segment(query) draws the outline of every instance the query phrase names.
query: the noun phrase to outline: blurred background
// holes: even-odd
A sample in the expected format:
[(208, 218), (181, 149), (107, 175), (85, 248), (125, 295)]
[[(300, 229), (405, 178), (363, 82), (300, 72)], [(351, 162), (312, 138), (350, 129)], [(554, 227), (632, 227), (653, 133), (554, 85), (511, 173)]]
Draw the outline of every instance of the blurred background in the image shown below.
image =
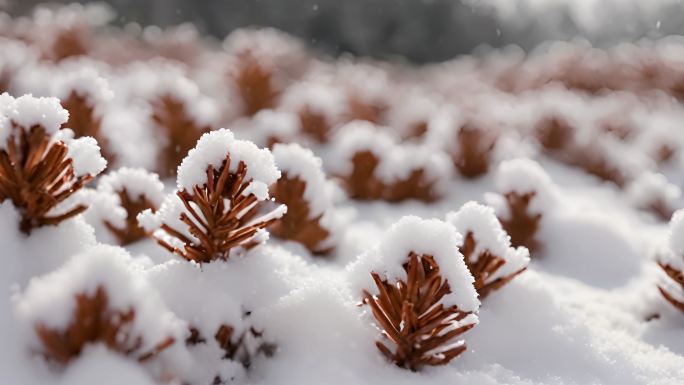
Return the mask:
[[(322, 0), (110, 0), (105, 2), (116, 12), (114, 24), (123, 25), (134, 23), (163, 27), (188, 22), (192, 23), (201, 31), (221, 39), (236, 28), (248, 26), (272, 26), (303, 38), (308, 44), (330, 54), (349, 53), (380, 58), (405, 58), (413, 62), (430, 62), (446, 60), (460, 54), (470, 53), (479, 46), (501, 47), (510, 44), (516, 44), (528, 50), (547, 40), (567, 40), (579, 37), (590, 41), (595, 46), (611, 46), (624, 41), (633, 41), (643, 38), (655, 38), (684, 32), (684, 7), (680, 0)], [(36, 0), (0, 0), (1, 5), (13, 16), (28, 14), (35, 5), (43, 2)], [(64, 0), (57, 3), (69, 3), (73, 0)]]

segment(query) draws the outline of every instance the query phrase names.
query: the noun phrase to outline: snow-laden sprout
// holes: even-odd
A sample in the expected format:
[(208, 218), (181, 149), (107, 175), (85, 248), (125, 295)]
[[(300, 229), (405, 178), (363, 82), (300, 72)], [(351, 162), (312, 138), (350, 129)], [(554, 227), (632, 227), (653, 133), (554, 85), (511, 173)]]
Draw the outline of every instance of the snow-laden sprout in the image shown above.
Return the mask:
[(529, 159), (515, 159), (501, 163), (497, 171), (496, 181), (497, 193), (486, 195), (488, 203), (494, 207), (497, 215), (504, 229), (511, 239), (511, 244), (516, 247), (523, 246), (534, 253), (541, 245), (536, 237), (540, 227), (543, 216), (555, 202), (555, 189), (549, 176), (538, 163)]
[(103, 345), (108, 349), (143, 363), (154, 359), (173, 344), (180, 335), (182, 323), (166, 309), (158, 296), (134, 265), (132, 258), (122, 249), (109, 246), (98, 246), (75, 257), (57, 271), (33, 280), (17, 302), (17, 313), (19, 318), (32, 332), (34, 349), (49, 361), (59, 365), (66, 365), (83, 354), (90, 345)]
[(60, 99), (62, 105), (69, 113), (69, 120), (62, 126), (72, 130), (77, 137), (86, 136), (95, 138), (105, 154), (107, 159), (112, 160), (111, 150), (109, 150), (107, 136), (100, 130), (105, 106), (113, 96), (107, 81), (103, 78), (91, 67), (83, 66), (77, 69), (63, 69), (54, 82), (52, 94)]
[(398, 144), (396, 138), (384, 129), (368, 122), (355, 121), (341, 127), (335, 139), (336, 144), (332, 158), (333, 172), (342, 178), (343, 184), (351, 198), (365, 200), (383, 199), (394, 203), (409, 199), (416, 199), (429, 202), (440, 198), (444, 192), (445, 184), (453, 173), (453, 168), (447, 155), (443, 152), (423, 145), (413, 144)]
[(278, 144), (273, 148), (273, 153), (277, 167), (281, 170), (282, 176), (270, 189), (276, 202), (286, 205), (288, 209), (287, 213), (269, 229), (276, 237), (295, 241), (302, 244), (314, 254), (325, 254), (333, 250), (335, 239), (332, 226), (334, 222), (332, 207), (332, 195), (333, 191), (322, 170), (322, 161), (314, 155), (312, 151), (295, 144), (284, 145)]
[(629, 200), (638, 209), (649, 211), (656, 215), (659, 219), (666, 221), (670, 220), (672, 214), (677, 208), (680, 203), (681, 193), (679, 187), (669, 182), (663, 174), (645, 172), (629, 185), (626, 192)]
[(684, 210), (678, 210), (672, 217), (669, 227), (669, 241), (668, 248), (663, 252), (658, 255), (658, 264), (665, 275), (660, 281), (658, 288), (664, 299), (684, 314)]
[(158, 168), (160, 176), (174, 176), (178, 166), (203, 133), (207, 132), (215, 126), (218, 119), (218, 109), (216, 103), (210, 98), (202, 94), (195, 83), (189, 79), (178, 69), (166, 65), (156, 71), (151, 68), (144, 69), (141, 75), (151, 79), (149, 85), (148, 96), (152, 109), (151, 118), (159, 133), (163, 149), (159, 163)]
[(276, 167), (270, 151), (256, 147), (253, 143), (236, 139), (230, 130), (220, 129), (203, 135), (178, 168), (177, 193), (167, 196), (157, 213), (147, 209), (137, 217), (147, 231), (154, 231), (153, 236), (161, 246), (187, 260), (202, 263), (229, 259), (233, 252), (265, 241), (268, 234), (265, 229), (281, 217), (288, 209), (283, 205), (263, 213), (269, 202), (268, 188), (280, 177), (280, 172)]
[(300, 121), (300, 130), (303, 135), (320, 143), (328, 142), (334, 128), (343, 117), (345, 100), (343, 92), (332, 85), (319, 80), (312, 79), (312, 81), (304, 81), (294, 84), (287, 89), (282, 98), (281, 106), (284, 110), (296, 113)]
[(385, 357), (401, 367), (416, 371), (427, 365), (445, 365), (466, 350), (465, 342), (458, 338), (478, 323), (477, 312), (479, 305), (471, 276), (458, 249), (462, 239), (453, 226), (440, 220), (425, 220), (415, 217), (404, 217), (390, 228), (377, 248), (360, 257), (354, 272), (361, 275), (364, 270), (370, 271), (371, 282), (366, 278), (361, 282), (364, 304), (369, 306), (378, 328), (382, 333), (382, 339), (376, 342), (376, 346)]
[(149, 234), (137, 223), (137, 215), (148, 209), (154, 212), (160, 208), (164, 195), (164, 187), (159, 179), (158, 175), (139, 168), (121, 168), (100, 178), (97, 189), (99, 193), (111, 196), (111, 200), (116, 203), (116, 207), (125, 210), (125, 217), (123, 221), (117, 220), (112, 221), (105, 217), (101, 219), (107, 229), (116, 239), (119, 245), (126, 245), (137, 241)]
[(28, 94), (17, 99), (3, 93), (0, 97), (0, 202), (10, 200), (20, 213), (21, 217), (19, 228), (26, 233), (37, 227), (57, 224), (86, 210), (86, 206), (80, 205), (61, 211), (59, 205), (105, 169), (107, 162), (100, 156), (100, 150), (95, 139), (88, 137), (74, 139), (72, 130), (59, 128), (68, 118), (68, 112), (62, 108), (57, 98), (36, 98)]
[(482, 300), (492, 292), (499, 289), (525, 270), (529, 262), (529, 251), (524, 247), (514, 248), (510, 246), (510, 238), (503, 229), (492, 208), (471, 201), (465, 204), (456, 212), (447, 213), (446, 221), (454, 226), (458, 232), (465, 236), (459, 249), (469, 269), (475, 280), (474, 286)]

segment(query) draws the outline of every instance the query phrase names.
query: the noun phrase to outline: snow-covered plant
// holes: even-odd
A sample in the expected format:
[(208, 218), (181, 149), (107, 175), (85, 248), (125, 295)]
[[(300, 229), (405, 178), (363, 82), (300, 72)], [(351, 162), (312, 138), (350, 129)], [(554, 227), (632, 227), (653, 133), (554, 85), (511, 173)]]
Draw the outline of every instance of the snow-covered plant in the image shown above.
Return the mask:
[(497, 171), (496, 182), (498, 194), (490, 194), (486, 196), (488, 203), (494, 207), (504, 229), (511, 239), (511, 244), (516, 247), (523, 246), (534, 253), (540, 246), (536, 236), (540, 226), (542, 217), (554, 200), (555, 194), (550, 178), (538, 163), (530, 159), (515, 159), (500, 163)]
[(453, 173), (453, 168), (451, 161), (446, 153), (426, 146), (413, 144), (395, 145), (391, 152), (386, 156), (378, 167), (377, 172), (384, 185), (384, 191), (382, 198), (391, 202), (397, 202), (409, 199), (416, 199), (425, 202), (435, 201), (443, 195), (446, 189), (446, 184), (450, 179)]
[(331, 85), (321, 82), (309, 81), (305, 81), (293, 85), (287, 89), (282, 99), (281, 105), (285, 110), (295, 112), (298, 116), (300, 121), (301, 133), (311, 138), (320, 143), (327, 142), (334, 128), (341, 118), (344, 112), (344, 105), (345, 101), (343, 92)]
[(144, 363), (156, 358), (176, 341), (180, 335), (182, 323), (166, 309), (156, 292), (151, 288), (130, 256), (122, 249), (111, 246), (97, 246), (73, 258), (58, 270), (33, 280), (17, 302), (17, 316), (32, 337), (32, 349), (57, 366), (65, 365), (84, 354), (88, 354), (88, 346), (101, 344), (110, 350)]
[(238, 54), (235, 58), (235, 64), (231, 71), (230, 76), (242, 104), (243, 113), (248, 116), (252, 116), (261, 110), (275, 108), (279, 95), (279, 91), (274, 83), (274, 65), (267, 60), (258, 57), (249, 51), (245, 51)]
[(346, 85), (347, 92), (346, 121), (360, 120), (378, 124), (383, 123), (384, 115), (388, 107), (388, 95), (391, 93), (388, 75), (384, 69), (365, 63), (358, 63), (349, 62), (339, 65), (337, 69), (340, 82)]
[(233, 133), (225, 128), (203, 135), (178, 168), (177, 192), (166, 197), (157, 213), (147, 209), (138, 217), (146, 231), (155, 230), (153, 236), (163, 247), (187, 260), (202, 263), (228, 259), (234, 251), (265, 240), (266, 233), (265, 228), (272, 224), (286, 212), (286, 206), (280, 206), (260, 216), (269, 200), (268, 189), (280, 176), (270, 151), (256, 147), (253, 143), (235, 139)]
[(669, 246), (666, 251), (658, 255), (658, 264), (665, 275), (658, 286), (659, 291), (666, 301), (683, 313), (684, 313), (684, 241), (684, 210), (678, 210), (672, 217), (669, 227)]
[(276, 202), (286, 205), (288, 209), (286, 214), (269, 229), (277, 237), (298, 242), (307, 247), (314, 254), (324, 254), (330, 252), (334, 246), (331, 226), (332, 206), (331, 191), (322, 168), (322, 161), (314, 155), (312, 151), (304, 148), (297, 144), (283, 145), (278, 143), (273, 150), (276, 166), (281, 170), (282, 176), (271, 188), (271, 192)]
[(261, 110), (250, 119), (244, 123), (244, 127), (240, 127), (244, 132), (244, 136), (256, 144), (271, 148), (277, 143), (291, 143), (297, 141), (301, 143), (303, 139), (299, 136), (300, 128), (300, 123), (297, 115), (291, 112), (275, 110)]
[[(363, 291), (363, 302), (370, 307), (378, 328), (382, 331), (383, 338), (375, 344), (382, 354), (398, 366), (416, 371), (427, 365), (444, 365), (465, 351), (466, 346), (463, 340), (457, 340), (462, 334), (476, 325), (478, 321), (476, 314), (479, 306), (472, 278), (458, 250), (462, 238), (450, 224), (437, 220), (425, 220), (410, 216), (403, 218), (391, 227), (376, 249), (360, 257), (356, 273), (366, 270), (371, 272), (372, 283), (366, 279), (363, 284), (368, 285)], [(369, 284), (374, 284), (375, 288), (371, 289)]]
[(676, 209), (681, 196), (681, 192), (679, 187), (669, 182), (663, 174), (646, 172), (642, 174), (628, 186), (627, 191), (628, 198), (634, 206), (640, 209), (650, 211), (665, 221), (669, 220)]
[(201, 95), (197, 86), (194, 82), (172, 70), (169, 70), (161, 75), (151, 97), (152, 113), (152, 119), (162, 135), (163, 150), (159, 162), (159, 173), (163, 176), (172, 176), (176, 174), (176, 169), (188, 152), (195, 144), (202, 134), (210, 130), (215, 123), (218, 115), (218, 111), (214, 102), (205, 96)]
[(138, 214), (148, 209), (154, 212), (159, 209), (163, 200), (164, 187), (157, 174), (152, 173), (140, 168), (121, 168), (100, 178), (97, 189), (99, 193), (112, 196), (116, 205), (125, 211), (125, 218), (121, 221), (102, 220), (107, 229), (116, 239), (120, 245), (127, 245), (146, 237), (147, 233), (138, 223), (137, 218)]
[(549, 152), (557, 156), (563, 152), (573, 148), (574, 144), (575, 130), (572, 121), (568, 118), (553, 114), (544, 117), (537, 122), (535, 130), (535, 134), (538, 141), (545, 151)]
[(87, 137), (73, 139), (73, 131), (59, 128), (68, 118), (68, 113), (60, 105), (57, 98), (36, 98), (28, 94), (17, 99), (3, 93), (0, 97), (0, 202), (8, 200), (19, 210), (21, 217), (19, 228), (26, 233), (37, 227), (56, 224), (83, 212), (86, 208), (83, 204), (60, 211), (59, 205), (90, 181), (104, 169), (107, 163), (100, 155), (100, 151), (95, 139)]
[(334, 172), (341, 177), (348, 194), (352, 199), (381, 199), (384, 193), (384, 184), (379, 176), (378, 169), (381, 163), (391, 152), (396, 145), (395, 138), (370, 122), (360, 121), (355, 121), (340, 127), (334, 141), (337, 145), (333, 148), (335, 159), (331, 162)]
[(111, 99), (113, 95), (106, 80), (98, 75), (93, 68), (84, 67), (73, 71), (68, 71), (55, 81), (53, 95), (60, 99), (63, 107), (69, 112), (69, 119), (63, 126), (71, 129), (77, 137), (88, 136), (95, 138), (108, 159), (112, 159), (111, 152), (108, 145), (108, 141), (101, 131), (104, 104)]
[(491, 161), (492, 154), (498, 138), (498, 134), (490, 128), (477, 124), (473, 121), (467, 121), (458, 128), (456, 136), (456, 144), (451, 151), (451, 154), (455, 165), (460, 174), (468, 178), (474, 178), (486, 173), (489, 169)]
[(499, 289), (525, 270), (529, 262), (529, 251), (524, 247), (513, 248), (510, 244), (510, 238), (503, 229), (496, 216), (493, 208), (470, 201), (465, 204), (456, 212), (447, 213), (446, 221), (454, 226), (464, 237), (462, 244), (459, 249), (464, 258), (466, 264), (474, 278), (474, 285), (481, 299), (485, 298), (492, 292)]
[(414, 144), (397, 144), (397, 138), (385, 129), (365, 121), (354, 121), (339, 128), (339, 132), (334, 139), (336, 144), (331, 162), (333, 171), (342, 178), (344, 186), (351, 198), (365, 200), (382, 199), (393, 202), (409, 199), (417, 199), (428, 202), (433, 201), (441, 196), (444, 191), (445, 184), (451, 176), (454, 168), (445, 152), (435, 150), (426, 146)]

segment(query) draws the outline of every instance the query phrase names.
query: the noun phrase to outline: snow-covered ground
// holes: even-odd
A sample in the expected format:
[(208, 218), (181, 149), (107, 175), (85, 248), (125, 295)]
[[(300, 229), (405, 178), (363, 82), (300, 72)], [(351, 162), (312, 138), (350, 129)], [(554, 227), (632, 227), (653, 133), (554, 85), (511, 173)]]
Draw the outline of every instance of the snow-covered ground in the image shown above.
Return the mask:
[(680, 190), (684, 166), (681, 93), (684, 75), (679, 65), (684, 47), (673, 38), (600, 50), (577, 43), (552, 43), (525, 57), (512, 48), (423, 67), (316, 56), (297, 40), (273, 30), (239, 30), (218, 45), (184, 29), (105, 28), (106, 16), (99, 8), (71, 6), (16, 19), (0, 17), (0, 97), (0, 252), (5, 262), (0, 270), (0, 384), (192, 384), (528, 384), (684, 384), (684, 215)]

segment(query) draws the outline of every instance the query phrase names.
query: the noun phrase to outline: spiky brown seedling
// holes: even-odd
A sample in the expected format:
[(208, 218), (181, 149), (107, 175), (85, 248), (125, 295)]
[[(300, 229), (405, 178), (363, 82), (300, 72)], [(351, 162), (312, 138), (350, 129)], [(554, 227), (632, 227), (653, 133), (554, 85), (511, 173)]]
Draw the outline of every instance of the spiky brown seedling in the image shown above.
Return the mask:
[(448, 283), (440, 274), (440, 268), (431, 255), (421, 255), (411, 252), (404, 266), (407, 276), (406, 281), (389, 282), (376, 273), (371, 274), (379, 293), (375, 296), (364, 290), (364, 303), (369, 305), (376, 320), (390, 344), (377, 340), (376, 345), (383, 355), (400, 367), (416, 371), (427, 365), (443, 365), (448, 363), (467, 349), (464, 343), (453, 344), (452, 340), (473, 327), (476, 323), (462, 322), (471, 312), (464, 312), (455, 305), (445, 307), (440, 300), (452, 291)]
[(314, 139), (320, 143), (324, 143), (328, 141), (330, 133), (332, 129), (332, 125), (324, 115), (314, 111), (306, 106), (299, 110), (298, 114), (299, 116), (302, 133)]
[(286, 172), (281, 177), (272, 188), (272, 195), (277, 202), (284, 204), (288, 207), (288, 212), (277, 222), (269, 230), (276, 236), (283, 239), (293, 240), (302, 244), (313, 253), (318, 254), (325, 254), (331, 251), (331, 248), (323, 246), (323, 242), (327, 240), (331, 234), (320, 222), (324, 214), (322, 214), (312, 217), (310, 210), (310, 204), (304, 197), (307, 182), (297, 177), (290, 177)]
[(106, 290), (100, 285), (94, 294), (79, 293), (75, 296), (76, 306), (73, 312), (70, 324), (63, 330), (58, 330), (41, 323), (36, 324), (35, 329), (42, 344), (42, 353), (48, 360), (61, 365), (67, 364), (79, 356), (86, 346), (96, 344), (102, 344), (111, 350), (136, 359), (140, 362), (145, 362), (155, 357), (174, 343), (174, 337), (169, 337), (158, 343), (150, 351), (141, 351), (144, 341), (142, 336), (133, 334), (132, 328), (136, 315), (135, 310), (131, 308), (122, 310), (111, 308)]
[(519, 274), (526, 270), (526, 266), (504, 276), (493, 278), (497, 272), (506, 264), (506, 260), (500, 256), (494, 255), (490, 250), (484, 250), (477, 255), (473, 255), (476, 248), (476, 242), (472, 232), (468, 232), (460, 249), (461, 254), (463, 254), (465, 262), (474, 279), (474, 286), (479, 295), (480, 299), (484, 299), (492, 292), (502, 287), (508, 283)]
[(126, 211), (127, 215), (125, 221), (125, 226), (121, 228), (114, 225), (108, 221), (104, 222), (106, 227), (117, 239), (120, 245), (127, 245), (139, 241), (147, 236), (148, 232), (141, 227), (137, 220), (137, 216), (142, 212), (149, 209), (153, 211), (157, 209), (156, 205), (147, 197), (143, 195), (132, 196), (125, 188), (117, 192), (121, 206)]
[(74, 57), (87, 55), (88, 51), (90, 30), (86, 27), (81, 25), (76, 25), (56, 31), (54, 39), (49, 56), (55, 61), (59, 61)]
[(47, 225), (55, 225), (85, 211), (86, 205), (78, 205), (60, 214), (51, 214), (52, 210), (94, 178), (90, 175), (76, 176), (71, 159), (67, 157), (69, 147), (62, 141), (53, 141), (42, 126), (35, 125), (27, 130), (12, 123), (11, 131), (5, 148), (0, 151), (0, 202), (10, 199), (21, 215), (20, 230), (28, 235), (35, 228)]
[(348, 99), (348, 106), (347, 121), (359, 120), (366, 121), (373, 123), (378, 124), (382, 121), (383, 113), (386, 111), (387, 107), (378, 103), (374, 103), (370, 101), (366, 101), (361, 97), (357, 95), (351, 95)]
[(161, 230), (185, 244), (182, 248), (175, 247), (159, 236), (154, 235), (161, 246), (189, 261), (200, 263), (206, 263), (218, 260), (228, 260), (231, 250), (240, 246), (248, 246), (258, 231), (266, 228), (279, 219), (275, 216), (262, 220), (254, 218), (263, 207), (253, 193), (244, 193), (252, 181), (246, 179), (247, 167), (244, 162), (240, 161), (235, 172), (231, 172), (231, 157), (229, 153), (217, 171), (211, 164), (206, 171), (206, 182), (202, 185), (195, 185), (191, 192), (184, 188), (176, 193), (186, 210), (180, 214), (180, 220), (186, 225), (191, 237), (165, 223), (161, 223)]
[(249, 116), (252, 116), (262, 109), (268, 109), (274, 107), (279, 94), (275, 86), (273, 69), (268, 66), (261, 63), (257, 57), (250, 52), (244, 52), (238, 56), (237, 67), (232, 75), (233, 80), (243, 104), (244, 113)]
[(159, 129), (163, 132), (165, 139), (165, 145), (159, 163), (159, 173), (163, 176), (174, 176), (178, 166), (203, 133), (209, 131), (210, 127), (205, 127), (200, 125), (191, 117), (182, 101), (170, 94), (166, 94), (161, 96), (152, 102), (153, 111), (152, 118)]
[(470, 124), (465, 124), (459, 131), (457, 137), (457, 150), (452, 153), (454, 163), (460, 174), (468, 178), (474, 178), (484, 174), (489, 170), (490, 160), (491, 154), (496, 144), (497, 138), (494, 133), (474, 126)]
[(538, 250), (540, 244), (536, 239), (536, 235), (539, 229), (542, 216), (541, 214), (534, 214), (530, 212), (529, 207), (536, 194), (535, 192), (529, 192), (524, 194), (520, 194), (515, 192), (504, 193), (504, 196), (508, 207), (509, 217), (500, 219), (502, 225), (511, 238), (511, 244), (514, 246), (523, 246), (527, 248), (531, 251)]
[(565, 119), (555, 116), (550, 116), (543, 119), (537, 124), (536, 131), (536, 135), (539, 142), (546, 151), (553, 152), (566, 150), (572, 147), (574, 143), (574, 137), (575, 133), (574, 129)]

